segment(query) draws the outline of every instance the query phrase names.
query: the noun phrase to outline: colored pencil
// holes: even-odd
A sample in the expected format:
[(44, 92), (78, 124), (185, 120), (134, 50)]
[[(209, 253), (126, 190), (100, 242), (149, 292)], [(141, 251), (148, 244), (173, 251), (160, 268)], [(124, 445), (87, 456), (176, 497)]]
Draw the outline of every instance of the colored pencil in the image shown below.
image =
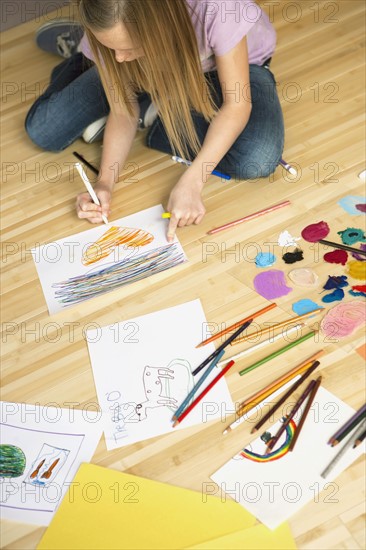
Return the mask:
[(91, 164), (81, 155), (75, 151), (74, 150), (73, 155), (86, 165), (88, 168), (96, 174), (98, 175), (99, 172), (97, 168), (96, 168)]
[(312, 380), (308, 385), (295, 404), (288, 415), (286, 416), (284, 421), (281, 425), (277, 432), (267, 443), (267, 447), (265, 455), (271, 451), (278, 441), (288, 425), (293, 418), (296, 414), (307, 397), (312, 391), (320, 378), (321, 381), (321, 376), (316, 380)]
[(329, 438), (328, 444), (332, 444), (337, 438), (337, 437), (341, 435), (344, 430), (352, 423), (354, 419), (358, 418), (361, 415), (366, 411), (366, 404), (364, 404), (350, 417), (348, 421), (344, 424), (334, 433), (330, 439)]
[(264, 406), (268, 397), (272, 400), (274, 399), (284, 391), (288, 389), (290, 386), (292, 384), (300, 378), (300, 375), (290, 379), (287, 383), (283, 383), (278, 389), (272, 388), (268, 393), (261, 401), (257, 400), (249, 404), (245, 409), (238, 417), (237, 419), (228, 426), (225, 429), (222, 433), (225, 435), (233, 430), (239, 426), (242, 422), (248, 418), (250, 412), (255, 408), (259, 410)]
[[(273, 336), (255, 345), (232, 356), (227, 359), (231, 359), (235, 360), (254, 352), (264, 347), (268, 344), (271, 344), (279, 339), (283, 338), (283, 333), (278, 334)], [(296, 331), (304, 326), (304, 324), (299, 324), (287, 330), (286, 335), (288, 335)], [(223, 366), (220, 362), (218, 366)]]
[(351, 434), (349, 438), (332, 460), (321, 474), (321, 478), (326, 478), (330, 472), (343, 456), (346, 452), (352, 445), (355, 439), (357, 440), (362, 434), (366, 427), (366, 418), (353, 434)]
[(230, 344), (233, 346), (246, 341), (251, 338), (255, 336), (262, 336), (269, 333), (272, 330), (276, 330), (280, 328), (284, 327), (294, 322), (300, 321), (306, 318), (316, 314), (325, 309), (323, 308), (319, 308), (312, 311), (281, 322), (275, 324), (271, 326), (256, 332), (247, 335), (243, 337), (237, 339)]
[(353, 448), (355, 448), (360, 444), (361, 444), (364, 439), (365, 439), (366, 435), (366, 430), (364, 430), (360, 436), (358, 436), (354, 443)]
[(209, 363), (224, 349), (238, 336), (251, 325), (252, 319), (250, 319), (245, 323), (235, 332), (222, 344), (208, 357), (194, 370), (192, 374), (195, 376), (199, 372)]
[(274, 358), (294, 347), (298, 345), (315, 335), (317, 331), (312, 331), (307, 334), (274, 352), (266, 357), (258, 361), (252, 365), (238, 372), (241, 376), (251, 371)]
[(321, 378), (319, 377), (309, 396), (306, 406), (302, 415), (299, 423), (296, 428), (288, 450), (292, 452), (294, 448), (306, 419), (321, 383)]
[(274, 303), (270, 303), (269, 305), (237, 322), (222, 330), (218, 333), (206, 339), (195, 347), (198, 348), (203, 346), (234, 330), (250, 319), (253, 319), (278, 306)]
[(210, 383), (194, 400), (183, 412), (174, 422), (173, 427), (174, 427), (180, 423), (203, 398), (216, 384), (228, 371), (235, 363), (234, 361), (230, 361), (221, 371)]
[(218, 362), (224, 354), (226, 350), (222, 350), (213, 360), (212, 362), (204, 373), (188, 394), (187, 396), (175, 412), (172, 420), (176, 420), (186, 407), (200, 387), (212, 371), (217, 365)]
[(253, 395), (245, 401), (239, 406), (239, 410), (245, 407), (250, 403), (259, 398), (262, 398), (262, 395), (266, 393), (273, 388), (280, 387), (279, 384), (284, 383), (291, 379), (298, 374), (301, 374), (311, 367), (316, 360), (323, 354), (323, 350), (321, 350), (314, 354), (286, 373), (264, 388)]
[(315, 361), (302, 375), (299, 380), (292, 385), (289, 389), (282, 397), (262, 418), (256, 425), (252, 428), (251, 433), (258, 431), (281, 406), (312, 373), (320, 365), (319, 361)]
[(225, 224), (221, 226), (215, 228), (207, 232), (207, 234), (211, 235), (232, 227), (247, 221), (249, 221), (258, 217), (266, 214), (283, 207), (291, 204), (289, 200), (287, 200), (272, 206), (266, 208), (262, 210)]
[(338, 435), (336, 440), (332, 442), (331, 446), (333, 447), (337, 445), (355, 428), (362, 420), (366, 418), (366, 413), (361, 414), (361, 415), (354, 419), (352, 423), (339, 435)]
[(322, 240), (317, 241), (318, 243), (323, 244), (327, 246), (344, 250), (351, 252), (354, 252), (361, 255), (366, 255), (366, 251), (364, 250), (355, 248), (350, 246), (321, 239)]

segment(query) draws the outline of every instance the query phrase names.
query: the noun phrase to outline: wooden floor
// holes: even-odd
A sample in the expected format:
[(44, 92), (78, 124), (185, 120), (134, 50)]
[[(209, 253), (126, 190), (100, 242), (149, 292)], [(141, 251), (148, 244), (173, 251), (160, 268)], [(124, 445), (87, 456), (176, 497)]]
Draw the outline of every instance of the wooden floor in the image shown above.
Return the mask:
[[(297, 179), (278, 169), (271, 181), (223, 183), (213, 176), (204, 191), (207, 214), (201, 225), (180, 230), (178, 235), (190, 262), (184, 266), (111, 293), (50, 317), (29, 250), (35, 245), (71, 235), (89, 228), (86, 222), (77, 219), (74, 209), (75, 195), (83, 189), (78, 178), (69, 177), (75, 148), (96, 165), (100, 158), (100, 145), (79, 142), (59, 154), (44, 153), (30, 142), (23, 129), (25, 114), (46, 83), (57, 58), (36, 49), (33, 35), (40, 22), (32, 21), (3, 33), (2, 75), (4, 95), (2, 103), (2, 240), (8, 244), (2, 263), (2, 320), (3, 324), (2, 369), (2, 400), (41, 404), (78, 402), (80, 407), (97, 399), (83, 329), (92, 321), (104, 326), (188, 301), (200, 297), (208, 322), (232, 322), (267, 304), (253, 289), (255, 245), (276, 241), (280, 232), (287, 228), (295, 237), (309, 223), (325, 219), (331, 227), (331, 237), (349, 225), (364, 223), (360, 218), (351, 218), (336, 203), (347, 194), (363, 194), (364, 188), (357, 176), (365, 167), (364, 87), (364, 1), (356, 0), (285, 2), (266, 3), (278, 34), (278, 48), (273, 64), (286, 123), (285, 159), (297, 165), (300, 175)], [(96, 464), (200, 491), (203, 482), (250, 440), (249, 428), (242, 427), (223, 440), (219, 421), (164, 436), (108, 453), (102, 439), (91, 462)], [(365, 549), (364, 509), (364, 457), (335, 480), (336, 502), (329, 503), (325, 493), (289, 520), (299, 549)], [(327, 352), (321, 361), (324, 387), (356, 409), (365, 401), (363, 359), (355, 351), (363, 342), (362, 330), (343, 340), (329, 343), (322, 335), (317, 345), (311, 340), (242, 379), (234, 371), (226, 378), (234, 400), (240, 400), (295, 365), (300, 353), (306, 356), (321, 348)], [(169, 192), (184, 168), (171, 162), (168, 156), (146, 149), (140, 132), (114, 195), (112, 220), (160, 203), (166, 205)], [(45, 529), (3, 521), (2, 547), (9, 549), (35, 549)], [(205, 234), (211, 228), (286, 199), (291, 199), (292, 206), (211, 237)], [(322, 260), (324, 249), (302, 242), (305, 260), (299, 265), (313, 267), (324, 285), (328, 275), (345, 274), (345, 267), (326, 264)], [(311, 292), (297, 287), (287, 296), (277, 300), (278, 308), (266, 314), (262, 321), (277, 320), (293, 315), (291, 304), (304, 296), (320, 303), (321, 287)], [(292, 267), (278, 260), (276, 267), (288, 272)], [(202, 261), (209, 242), (214, 253)], [(78, 323), (71, 339), (68, 322)], [(238, 371), (246, 361), (237, 362)], [(11, 336), (8, 323), (15, 327)]]

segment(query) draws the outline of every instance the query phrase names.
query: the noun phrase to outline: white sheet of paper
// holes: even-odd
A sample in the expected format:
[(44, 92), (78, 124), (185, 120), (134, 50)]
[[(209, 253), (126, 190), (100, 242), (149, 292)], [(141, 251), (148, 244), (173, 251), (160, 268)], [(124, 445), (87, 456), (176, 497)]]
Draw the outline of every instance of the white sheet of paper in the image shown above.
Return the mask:
[[(87, 331), (87, 339), (99, 404), (106, 416), (106, 446), (110, 450), (173, 431), (171, 417), (205, 370), (193, 377), (191, 373), (199, 364), (215, 350), (213, 343), (197, 349), (196, 345), (201, 341), (207, 325), (204, 313), (199, 299), (187, 303), (109, 326)], [(222, 414), (235, 412), (225, 379), (221, 379), (175, 430), (217, 418)], [(199, 394), (221, 370), (216, 367), (199, 390)]]
[(1, 407), (0, 428), (0, 501), (1, 517), (5, 519), (39, 525), (48, 525), (82, 462), (89, 462), (98, 444), (103, 430), (101, 413), (95, 410), (95, 404), (83, 410), (46, 407), (22, 403), (0, 402)]
[[(153, 207), (109, 223), (100, 225), (83, 232), (34, 248), (32, 254), (50, 314), (71, 306), (129, 283), (145, 278), (153, 274), (175, 266), (186, 261), (185, 253), (176, 237), (173, 243), (169, 244), (166, 239), (167, 221), (162, 219), (161, 214), (165, 211), (161, 205)], [(92, 244), (98, 241), (111, 227), (116, 227), (141, 230), (152, 235), (153, 240), (144, 245), (132, 246), (125, 242), (117, 246), (111, 242), (110, 253), (102, 258), (101, 245), (95, 248), (97, 260), (89, 265), (83, 265), (83, 256)], [(146, 254), (146, 260), (142, 260)]]
[[(326, 443), (334, 433), (354, 414), (354, 410), (324, 388), (320, 387), (303, 426), (294, 450), (275, 460), (264, 462), (257, 462), (238, 453), (221, 468), (214, 473), (211, 477), (220, 487), (269, 528), (274, 529), (299, 510), (312, 499), (316, 499), (318, 494), (333, 480), (365, 451), (365, 446), (361, 444), (357, 448), (348, 450), (325, 480), (320, 475), (340, 449), (345, 440), (333, 448)], [(266, 445), (259, 437), (245, 448), (250, 451), (259, 455), (264, 455)], [(261, 435), (267, 430), (274, 436), (280, 424), (278, 421), (275, 425), (261, 429)], [(337, 499), (336, 487), (328, 486), (330, 490), (325, 493), (331, 499), (330, 493)], [(295, 418), (295, 424), (301, 416), (301, 410)], [(284, 435), (275, 450), (285, 441)]]

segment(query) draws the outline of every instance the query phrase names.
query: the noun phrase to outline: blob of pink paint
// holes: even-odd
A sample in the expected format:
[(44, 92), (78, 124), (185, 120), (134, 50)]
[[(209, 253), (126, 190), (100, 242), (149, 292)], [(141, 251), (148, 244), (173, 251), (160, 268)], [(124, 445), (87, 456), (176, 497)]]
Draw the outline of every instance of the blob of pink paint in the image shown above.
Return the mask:
[(365, 324), (366, 320), (366, 309), (364, 301), (356, 301), (346, 302), (348, 303), (341, 303), (329, 310), (329, 311), (323, 319), (321, 323), (321, 331), (327, 336), (332, 337), (335, 341), (339, 338), (343, 338), (350, 335), (359, 327)]
[(337, 250), (332, 251), (327, 253), (323, 257), (325, 261), (329, 263), (346, 265), (348, 259), (348, 255), (346, 251), (337, 249)]
[(269, 300), (283, 296), (287, 295), (293, 289), (286, 285), (285, 275), (283, 271), (277, 270), (270, 270), (265, 272), (259, 273), (254, 279), (254, 285), (255, 289), (260, 295)]
[(323, 221), (315, 224), (309, 225), (302, 230), (301, 234), (304, 239), (309, 242), (317, 242), (322, 239), (323, 239), (328, 235), (330, 231), (329, 227), (327, 223)]

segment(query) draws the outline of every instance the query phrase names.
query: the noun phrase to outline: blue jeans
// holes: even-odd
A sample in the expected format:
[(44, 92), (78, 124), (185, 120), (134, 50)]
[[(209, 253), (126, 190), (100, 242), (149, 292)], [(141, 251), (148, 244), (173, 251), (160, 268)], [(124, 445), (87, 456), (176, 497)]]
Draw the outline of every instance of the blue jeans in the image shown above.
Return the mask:
[(81, 53), (77, 53), (57, 66), (52, 72), (49, 86), (46, 90), (35, 102), (28, 113), (25, 122), (25, 128), (28, 135), (35, 144), (48, 151), (58, 152), (63, 150), (71, 144), (82, 135), (87, 126), (109, 113), (109, 105), (102, 86), (96, 67), (90, 65), (87, 59)]
[[(109, 113), (109, 105), (95, 67), (89, 65), (83, 54), (79, 53), (64, 61), (53, 70), (48, 88), (37, 100), (31, 108), (26, 118), (25, 127), (28, 134), (34, 143), (45, 150), (57, 152), (63, 150), (81, 136), (87, 126)], [(216, 168), (238, 179), (254, 179), (267, 176), (275, 170), (281, 157), (284, 144), (284, 126), (282, 112), (277, 94), (275, 81), (270, 69), (250, 64), (250, 81), (252, 101), (252, 110), (248, 124)], [(148, 147), (173, 155), (162, 121), (157, 117), (147, 134), (146, 141)], [(219, 107), (222, 103), (222, 94), (217, 72), (213, 70), (205, 76), (210, 82), (215, 101)], [(199, 141), (203, 142), (209, 125), (199, 113), (192, 114)]]

